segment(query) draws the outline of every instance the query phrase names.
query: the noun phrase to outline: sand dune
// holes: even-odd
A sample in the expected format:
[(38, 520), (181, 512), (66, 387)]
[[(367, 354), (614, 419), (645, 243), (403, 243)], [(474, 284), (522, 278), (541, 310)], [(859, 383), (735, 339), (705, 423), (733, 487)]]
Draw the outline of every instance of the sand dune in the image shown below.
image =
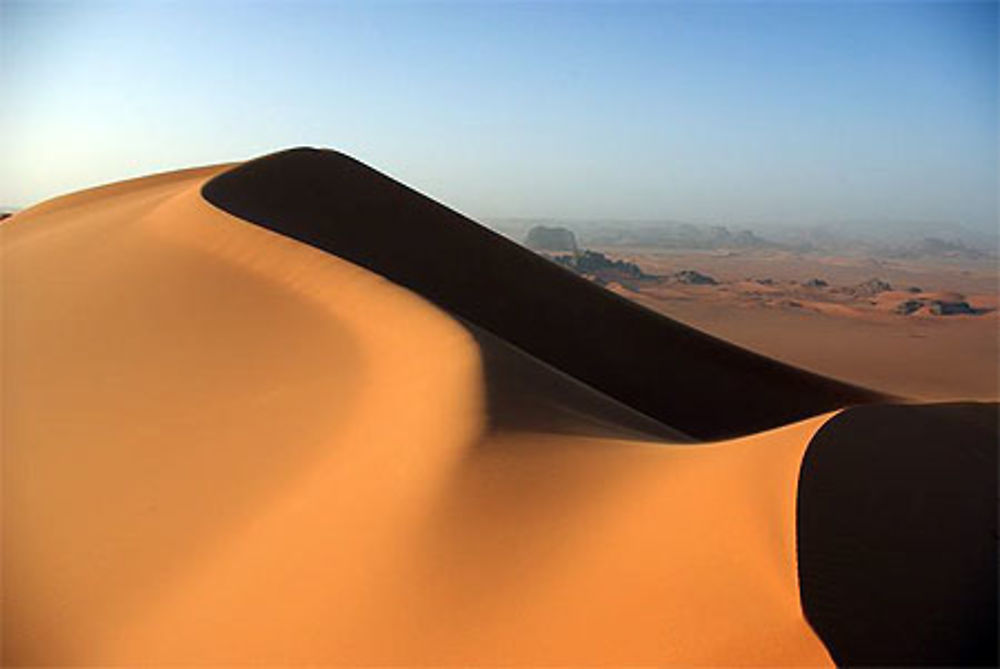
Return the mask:
[[(804, 576), (798, 563), (801, 465), (813, 442), (845, 405), (876, 401), (879, 396), (760, 358), (615, 298), (341, 155), (298, 151), (248, 163), (157, 176), (67, 196), (19, 213), (3, 223), (3, 664), (546, 664), (825, 665), (862, 656), (838, 634), (850, 621), (805, 616), (822, 564)], [(978, 446), (997, 432), (987, 415), (967, 437)], [(892, 441), (892, 421), (854, 443), (916, 443)], [(861, 505), (843, 522), (864, 523), (872, 508)], [(964, 428), (931, 416), (929, 425), (963, 433)], [(973, 642), (948, 657), (980, 657)], [(951, 626), (949, 640), (968, 633), (985, 634)], [(980, 471), (996, 451), (977, 454)], [(727, 439), (695, 444), (694, 439), (737, 434)], [(990, 557), (971, 540), (968, 550)]]
[[(803, 371), (741, 349), (638, 306), (547, 261), (432, 200), (340, 153), (298, 148), (251, 161), (208, 182), (203, 191), (207, 200), (231, 213), (364, 266), (425, 297), (445, 309), (476, 324), (581, 381), (667, 425), (699, 438), (724, 438), (773, 427), (848, 405), (877, 401), (882, 395)], [(754, 390), (767, 386), (767, 396)]]

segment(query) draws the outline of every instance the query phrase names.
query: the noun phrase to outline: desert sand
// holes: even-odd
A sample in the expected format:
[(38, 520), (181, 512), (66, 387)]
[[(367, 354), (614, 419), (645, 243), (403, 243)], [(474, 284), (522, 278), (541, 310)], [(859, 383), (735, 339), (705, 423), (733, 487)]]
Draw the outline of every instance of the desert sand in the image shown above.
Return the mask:
[[(822, 418), (754, 437), (698, 448), (499, 429), (486, 433), (482, 367), (476, 342), (457, 320), (364, 269), (239, 220), (211, 207), (199, 195), (208, 170), (133, 182), (65, 198), (19, 214), (3, 228), (5, 285), (4, 652), (7, 663), (470, 663), (691, 662), (824, 663), (828, 656), (799, 613), (795, 578), (792, 494), (802, 451)], [(690, 628), (703, 616), (718, 621), (710, 638)]]
[[(1000, 371), (1000, 350), (1000, 314), (997, 310), (999, 295), (996, 260), (960, 260), (948, 261), (834, 257), (762, 251), (713, 252), (652, 250), (609, 247), (602, 249), (611, 257), (635, 261), (648, 273), (667, 274), (690, 268), (717, 279), (717, 286), (651, 285), (611, 285), (612, 290), (647, 307), (743, 347), (796, 366), (895, 396), (930, 401), (965, 399), (995, 401), (1000, 395)], [(905, 316), (895, 311), (902, 302), (913, 300), (966, 300), (984, 314), (935, 317), (924, 308)], [(871, 296), (850, 297), (846, 291), (875, 277), (890, 282), (894, 289)], [(828, 287), (814, 288), (804, 285), (814, 277), (830, 283)], [(773, 280), (770, 285), (760, 284), (757, 279)]]
[(699, 439), (734, 437), (783, 425), (845, 406), (881, 401), (885, 395), (818, 375), (732, 345), (711, 335), (641, 307), (533, 253), (418, 192), (352, 158), (329, 151), (297, 148), (248, 162), (207, 181), (202, 194), (212, 204), (232, 214), (372, 270), (608, 396), (672, 428)]
[[(717, 354), (734, 365), (690, 392), (711, 394), (744, 374), (773, 383), (777, 405), (785, 392), (803, 394), (799, 404), (752, 416), (727, 396), (706, 411), (643, 411), (582, 381), (552, 359), (538, 359), (482, 323), (457, 317), (431, 299), (358, 264), (234, 216), (203, 198), (203, 187), (229, 165), (124, 182), (43, 203), (3, 222), (3, 664), (228, 664), (831, 665), (831, 655), (803, 614), (796, 556), (796, 492), (803, 458), (813, 436), (843, 405), (878, 400), (880, 395), (778, 365), (719, 342)], [(716, 340), (669, 327), (664, 335), (696, 343), (673, 357), (691, 383), (700, 349), (709, 358)], [(725, 439), (704, 439), (704, 433), (753, 425), (755, 420), (778, 424)], [(722, 428), (696, 422), (716, 413)], [(400, 225), (414, 222), (401, 208)]]

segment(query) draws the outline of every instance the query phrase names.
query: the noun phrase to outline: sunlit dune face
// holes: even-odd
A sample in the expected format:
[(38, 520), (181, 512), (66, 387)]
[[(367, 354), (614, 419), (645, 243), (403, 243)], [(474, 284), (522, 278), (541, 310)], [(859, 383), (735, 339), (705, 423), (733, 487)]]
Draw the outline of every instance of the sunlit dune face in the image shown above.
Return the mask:
[(380, 499), (416, 503), (433, 476), (481, 428), (475, 346), (464, 330), (408, 293), (336, 259), (216, 212), (203, 204), (196, 190), (202, 179), (188, 179), (142, 189), (124, 188), (104, 194), (94, 209), (78, 196), (65, 207), (45, 207), (4, 224), (4, 617), (5, 653), (14, 660), (73, 663), (117, 645), (127, 627), (144, 618), (268, 507), (286, 498), (320, 468), (341, 495), (342, 523), (385, 532)]
[(468, 330), (426, 301), (354, 265), (228, 216), (202, 200), (197, 190), (210, 171), (105, 189), (97, 196), (29, 210), (4, 225), (3, 629), (5, 662), (13, 664), (443, 664), (830, 664), (826, 651), (801, 616), (795, 569), (794, 503), (799, 464), (808, 441), (827, 416), (729, 442), (684, 446), (487, 427), (481, 353)]

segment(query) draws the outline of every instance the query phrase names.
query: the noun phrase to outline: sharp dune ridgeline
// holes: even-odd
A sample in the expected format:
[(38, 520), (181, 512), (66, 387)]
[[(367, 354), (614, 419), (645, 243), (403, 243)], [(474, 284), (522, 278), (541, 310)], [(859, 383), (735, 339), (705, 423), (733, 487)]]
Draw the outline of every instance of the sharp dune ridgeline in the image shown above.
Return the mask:
[(996, 662), (996, 403), (929, 405), (896, 399), (770, 360), (640, 307), (519, 246), (346, 155), (296, 148), (248, 162), (156, 175), (68, 195), (19, 212), (0, 224), (3, 282), (2, 652), (4, 665), (675, 665), (992, 664)]
[(602, 392), (674, 428), (698, 438), (729, 437), (773, 427), (845, 406), (877, 401), (879, 394), (809, 373), (738, 348), (655, 313), (593, 285), (411, 189), (341, 153), (311, 149), (293, 149), (244, 164), (209, 181), (202, 191), (207, 200), (228, 212), (361, 265), (409, 289)]

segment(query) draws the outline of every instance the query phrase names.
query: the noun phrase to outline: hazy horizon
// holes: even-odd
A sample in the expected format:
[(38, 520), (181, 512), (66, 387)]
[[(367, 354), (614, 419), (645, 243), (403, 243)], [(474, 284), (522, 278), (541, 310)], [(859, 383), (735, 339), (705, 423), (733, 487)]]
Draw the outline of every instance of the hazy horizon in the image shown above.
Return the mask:
[(997, 3), (793, 4), (530, 4), (88, 3), (4, 3), (0, 7), (0, 75), (7, 98), (0, 112), (0, 204), (20, 207), (73, 190), (159, 171), (243, 159), (300, 144), (339, 149), (477, 219), (554, 219), (672, 220), (748, 227), (845, 221), (934, 222), (994, 234), (997, 222)]

